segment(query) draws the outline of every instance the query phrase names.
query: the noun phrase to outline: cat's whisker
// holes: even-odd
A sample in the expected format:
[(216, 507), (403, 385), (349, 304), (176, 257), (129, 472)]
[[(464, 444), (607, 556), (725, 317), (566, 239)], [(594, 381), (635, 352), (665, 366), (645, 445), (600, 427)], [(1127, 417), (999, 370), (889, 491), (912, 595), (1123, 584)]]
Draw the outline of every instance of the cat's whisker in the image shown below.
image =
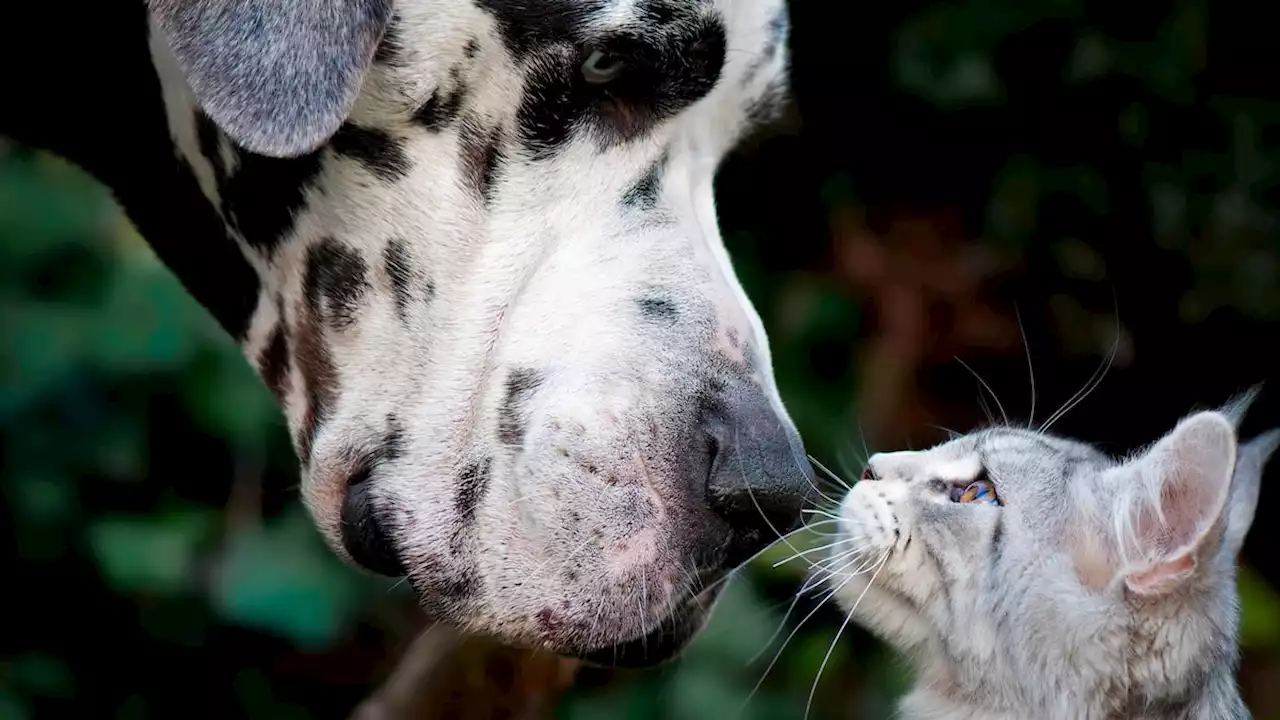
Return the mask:
[(1027, 423), (1027, 428), (1030, 429), (1034, 424), (1034, 420), (1036, 400), (1036, 391), (1034, 371), (1029, 343), (1019, 309), (1015, 303), (1014, 308), (1015, 316), (1025, 351), (1028, 368), (1030, 391), (1030, 405)]
[[(997, 395), (988, 383), (975, 371), (959, 357), (955, 355), (954, 359), (958, 362), (975, 377), (980, 384), (991, 396), (1000, 412), (1002, 420), (1007, 427), (1009, 424), (1009, 419)], [(994, 417), (992, 421), (994, 424)]]
[[(866, 550), (871, 549), (871, 545), (865, 544), (864, 545), (847, 550), (812, 565), (812, 569), (817, 573), (827, 573), (828, 578), (837, 576), (856, 575), (863, 574), (871, 566), (881, 559), (867, 554)], [(849, 568), (856, 563), (861, 563), (850, 573)], [(881, 554), (887, 556), (890, 551), (886, 550)], [(839, 564), (839, 568), (831, 568)]]
[(841, 539), (834, 542), (799, 552), (776, 562), (771, 566), (775, 568), (792, 561), (806, 556), (813, 553), (826, 551), (839, 545), (846, 541)]
[(951, 440), (956, 438), (962, 436), (962, 433), (948, 427), (933, 424), (929, 424), (928, 427), (941, 431), (948, 434), (948, 439)]
[[(734, 434), (734, 440), (735, 456), (738, 463), (740, 472), (742, 477), (749, 477), (742, 463), (742, 456), (738, 430), (735, 427)], [(827, 495), (814, 483), (812, 478), (809, 473), (800, 472), (804, 476), (811, 489), (815, 491), (824, 500), (833, 504), (838, 504), (837, 501)], [(770, 528), (775, 534), (782, 535), (768, 520), (766, 515), (766, 522), (769, 522)], [(748, 485), (748, 491), (757, 507), (763, 513)], [(798, 463), (798, 458), (794, 458), (794, 450), (793, 457)], [(797, 464), (797, 469), (800, 469)]]
[(845, 614), (845, 618), (834, 637), (823, 659), (811, 689), (806, 706), (805, 720), (807, 720), (811, 711), (812, 705), (820, 679), (840, 637), (852, 618), (854, 613), (862, 600), (873, 585), (880, 571), (886, 565), (889, 555), (887, 551), (878, 564), (874, 573), (858, 597)]
[(833, 472), (811, 454), (807, 455), (809, 462), (823, 474), (835, 481), (845, 490), (851, 489), (851, 485), (840, 477), (840, 476)]
[(754, 665), (760, 657), (773, 643), (786, 625), (786, 622), (794, 611), (800, 600), (804, 595), (814, 589), (822, 586), (826, 579), (814, 573), (805, 580), (793, 597), (787, 609), (774, 632), (762, 647), (746, 662), (747, 666)]
[(1081, 388), (1066, 401), (1063, 406), (1046, 420), (1038, 430), (1038, 432), (1047, 432), (1051, 426), (1086, 399), (1089, 395), (1101, 385), (1114, 361), (1119, 346), (1120, 334), (1117, 318), (1117, 328), (1110, 351), (1099, 366)]
[[(843, 472), (845, 476), (855, 478), (854, 485), (858, 481), (868, 461), (869, 457), (865, 452), (860, 452), (850, 444), (842, 447), (837, 450), (837, 460), (839, 464), (838, 469)], [(851, 463), (845, 453), (853, 454), (853, 461)]]
[(739, 708), (738, 714), (739, 716), (759, 689), (765, 679), (771, 671), (790, 642), (804, 625), (811, 618), (837, 593), (849, 582), (853, 579), (853, 575), (843, 581), (835, 588), (829, 591), (792, 630), (787, 636), (769, 664), (765, 669), (760, 678)]
[[(769, 545), (771, 546), (779, 541), (784, 543), (793, 552), (799, 551), (790, 541), (790, 533), (782, 533), (774, 525), (765, 512), (748, 484), (747, 487), (748, 495), (757, 511), (773, 533), (778, 536), (778, 541)], [(735, 427), (734, 436), (735, 455), (739, 466), (741, 477), (749, 477), (743, 464), (738, 432)], [(806, 478), (812, 488), (823, 498), (834, 505), (838, 503), (826, 496), (820, 489), (815, 486), (807, 473), (802, 473)]]
[[(865, 432), (861, 419), (860, 417), (857, 421), (860, 439), (863, 450), (863, 457), (869, 459), (871, 455), (869, 450)], [(855, 475), (860, 475), (860, 473), (855, 473)]]

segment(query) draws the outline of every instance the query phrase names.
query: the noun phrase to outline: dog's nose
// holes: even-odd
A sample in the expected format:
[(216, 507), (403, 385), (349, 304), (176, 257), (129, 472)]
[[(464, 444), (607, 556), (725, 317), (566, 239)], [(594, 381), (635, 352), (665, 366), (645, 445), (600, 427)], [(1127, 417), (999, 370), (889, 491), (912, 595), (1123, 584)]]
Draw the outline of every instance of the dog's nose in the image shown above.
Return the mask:
[(813, 473), (796, 430), (781, 418), (759, 386), (744, 383), (727, 394), (724, 402), (704, 419), (713, 450), (707, 485), (709, 506), (730, 525), (732, 532), (728, 563), (732, 567), (744, 562), (782, 535), (800, 527), (802, 509), (814, 492)]
[(371, 495), (372, 484), (369, 478), (369, 473), (365, 471), (352, 476), (349, 481), (341, 512), (341, 535), (344, 548), (355, 563), (370, 571), (393, 577), (400, 577), (406, 573)]

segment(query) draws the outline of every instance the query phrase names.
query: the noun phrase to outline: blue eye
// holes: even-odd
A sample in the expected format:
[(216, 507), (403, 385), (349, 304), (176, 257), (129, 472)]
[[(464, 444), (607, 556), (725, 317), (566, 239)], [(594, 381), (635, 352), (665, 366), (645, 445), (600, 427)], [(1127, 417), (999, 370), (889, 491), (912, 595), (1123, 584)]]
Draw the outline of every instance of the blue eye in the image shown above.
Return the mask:
[(994, 486), (989, 480), (981, 479), (971, 483), (962, 489), (957, 486), (951, 490), (951, 498), (953, 502), (962, 503), (976, 503), (998, 505), (999, 501), (996, 495)]

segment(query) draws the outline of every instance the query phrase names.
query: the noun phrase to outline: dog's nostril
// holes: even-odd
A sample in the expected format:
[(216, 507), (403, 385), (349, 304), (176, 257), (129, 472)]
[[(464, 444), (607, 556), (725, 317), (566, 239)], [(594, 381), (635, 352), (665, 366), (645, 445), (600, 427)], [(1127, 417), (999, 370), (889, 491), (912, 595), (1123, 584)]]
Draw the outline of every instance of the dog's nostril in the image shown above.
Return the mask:
[(710, 508), (728, 523), (732, 532), (728, 561), (730, 565), (740, 564), (784, 534), (799, 527), (802, 507), (814, 489), (813, 473), (795, 431), (783, 422), (759, 389), (738, 388), (732, 395), (734, 402), (707, 419), (707, 430), (712, 440), (709, 446), (713, 451), (707, 482), (707, 497)]
[(404, 568), (380, 518), (371, 494), (371, 470), (362, 469), (350, 477), (341, 512), (341, 535), (344, 548), (355, 563), (371, 571), (393, 577), (399, 577), (405, 574)]

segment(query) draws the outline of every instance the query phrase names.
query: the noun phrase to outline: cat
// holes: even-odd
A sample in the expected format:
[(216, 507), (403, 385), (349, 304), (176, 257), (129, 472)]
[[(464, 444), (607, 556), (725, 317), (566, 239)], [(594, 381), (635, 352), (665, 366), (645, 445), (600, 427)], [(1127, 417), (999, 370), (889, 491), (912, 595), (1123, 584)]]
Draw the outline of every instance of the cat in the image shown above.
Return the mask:
[(1263, 466), (1280, 443), (1280, 428), (1240, 445), (1236, 429), (1259, 388), (1253, 388), (1220, 409), (1191, 413), (1145, 451), (1119, 461), (1084, 443), (1028, 429), (996, 427), (965, 434), (927, 450), (875, 454), (839, 506), (837, 541), (828, 565), (839, 570), (827, 580), (836, 602), (853, 620), (904, 654), (915, 668), (916, 684), (898, 705), (903, 720), (1234, 720), (1251, 718), (1236, 685), (1238, 610), (1235, 561), (1254, 516)]

